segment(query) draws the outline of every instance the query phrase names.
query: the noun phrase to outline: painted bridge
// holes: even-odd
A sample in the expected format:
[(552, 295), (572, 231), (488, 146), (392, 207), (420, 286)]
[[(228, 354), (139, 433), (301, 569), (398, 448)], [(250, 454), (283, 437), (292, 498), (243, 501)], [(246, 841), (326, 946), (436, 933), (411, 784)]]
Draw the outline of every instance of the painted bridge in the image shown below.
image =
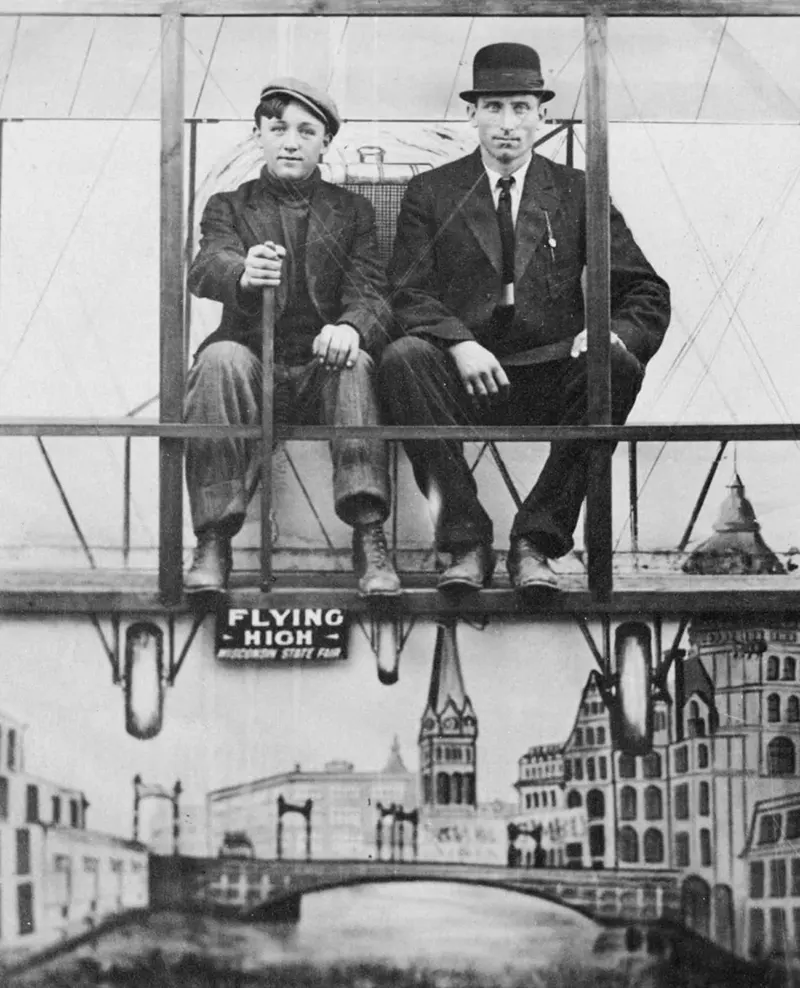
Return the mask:
[(264, 860), (249, 858), (203, 858), (152, 856), (150, 863), (150, 904), (152, 908), (180, 908), (233, 914), (256, 921), (298, 921), (302, 896), (324, 890), (371, 883), (424, 881), (450, 882), (498, 888), (552, 901), (595, 918), (647, 919), (679, 916), (679, 872), (637, 869), (603, 870), (514, 868), (491, 865), (417, 861), (407, 862), (351, 860)]

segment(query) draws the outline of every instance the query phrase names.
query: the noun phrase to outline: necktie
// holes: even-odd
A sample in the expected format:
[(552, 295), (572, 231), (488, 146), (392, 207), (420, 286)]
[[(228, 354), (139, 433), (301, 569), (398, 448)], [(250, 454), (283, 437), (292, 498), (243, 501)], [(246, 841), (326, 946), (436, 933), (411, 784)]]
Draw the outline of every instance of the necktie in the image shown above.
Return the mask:
[(514, 227), (512, 214), (510, 190), (515, 181), (513, 177), (499, 178), (498, 183), (500, 190), (497, 212), (500, 234), (502, 254), (502, 293), (501, 304), (509, 306), (514, 304)]

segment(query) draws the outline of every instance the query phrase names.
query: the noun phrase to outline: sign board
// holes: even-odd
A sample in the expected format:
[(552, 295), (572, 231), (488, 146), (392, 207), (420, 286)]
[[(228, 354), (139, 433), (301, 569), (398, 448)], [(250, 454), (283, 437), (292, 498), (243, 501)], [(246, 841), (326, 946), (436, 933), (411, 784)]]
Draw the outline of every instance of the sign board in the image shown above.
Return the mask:
[(245, 661), (276, 662), (326, 662), (346, 659), (349, 621), (347, 613), (339, 608), (270, 608), (222, 606), (218, 612), (216, 630), (216, 654), (219, 659)]

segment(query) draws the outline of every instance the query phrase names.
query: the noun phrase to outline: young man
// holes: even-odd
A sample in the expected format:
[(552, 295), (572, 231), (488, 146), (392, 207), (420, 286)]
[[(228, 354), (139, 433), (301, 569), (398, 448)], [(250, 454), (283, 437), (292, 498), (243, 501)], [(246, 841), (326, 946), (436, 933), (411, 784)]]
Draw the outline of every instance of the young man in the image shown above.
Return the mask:
[[(255, 114), (256, 131), (266, 160), (259, 179), (242, 184), (235, 192), (212, 195), (203, 213), (201, 246), (188, 275), (192, 293), (224, 303), (221, 324), (201, 345), (188, 376), (184, 418), (192, 423), (253, 424), (261, 419), (261, 313), (263, 288), (276, 289), (274, 404), (277, 417), (303, 424), (368, 425), (379, 423), (373, 383), (373, 354), (378, 355), (386, 333), (385, 278), (380, 266), (373, 210), (365, 198), (321, 180), (318, 161), (341, 125), (337, 107), (328, 95), (297, 79), (279, 78), (263, 88)], [(239, 530), (258, 479), (258, 443), (238, 439), (202, 440), (187, 442), (186, 473), (197, 546), (185, 583), (186, 592), (217, 592), (225, 589), (231, 565), (231, 539)], [(397, 594), (401, 588), (387, 552), (383, 524), (389, 512), (389, 484), (385, 443), (374, 439), (340, 438), (331, 442), (335, 511), (353, 530), (353, 561), (362, 595)]]
[[(474, 56), (474, 88), (461, 94), (481, 145), (473, 154), (415, 177), (408, 186), (401, 210), (389, 274), (396, 320), (405, 335), (386, 348), (380, 368), (381, 393), (389, 419), (396, 424), (583, 424), (587, 413), (586, 334), (581, 276), (586, 260), (586, 186), (584, 173), (533, 154), (534, 142), (543, 114), (540, 106), (555, 94), (544, 87), (538, 54), (526, 45), (508, 43), (486, 46)], [(476, 589), (488, 585), (495, 565), (492, 522), (478, 500), (476, 484), (457, 441), (407, 441), (405, 446), (421, 490), (437, 508), (436, 547), (452, 557), (438, 584), (442, 590)], [(646, 363), (660, 346), (670, 315), (669, 289), (643, 256), (619, 212), (611, 206), (612, 421), (624, 422), (639, 391)], [(507, 565), (512, 584), (521, 591), (559, 589), (549, 560), (569, 552), (586, 488), (587, 444), (574, 442), (553, 442), (547, 463), (514, 519)]]

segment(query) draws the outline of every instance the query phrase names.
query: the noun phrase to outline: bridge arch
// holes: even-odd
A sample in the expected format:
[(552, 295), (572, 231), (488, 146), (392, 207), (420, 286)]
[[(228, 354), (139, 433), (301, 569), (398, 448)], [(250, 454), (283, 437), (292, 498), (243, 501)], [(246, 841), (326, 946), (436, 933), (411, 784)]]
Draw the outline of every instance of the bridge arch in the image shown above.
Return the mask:
[(303, 897), (329, 891), (368, 885), (427, 883), (458, 885), (494, 889), (544, 901), (594, 921), (599, 920), (595, 910), (588, 902), (572, 901), (541, 886), (533, 886), (520, 879), (471, 878), (454, 875), (450, 876), (421, 873), (417, 875), (407, 873), (393, 875), (389, 874), (380, 876), (356, 875), (345, 877), (340, 875), (330, 879), (320, 879), (310, 886), (277, 890), (249, 910), (244, 918), (253, 922), (275, 920), (300, 920), (300, 902)]

